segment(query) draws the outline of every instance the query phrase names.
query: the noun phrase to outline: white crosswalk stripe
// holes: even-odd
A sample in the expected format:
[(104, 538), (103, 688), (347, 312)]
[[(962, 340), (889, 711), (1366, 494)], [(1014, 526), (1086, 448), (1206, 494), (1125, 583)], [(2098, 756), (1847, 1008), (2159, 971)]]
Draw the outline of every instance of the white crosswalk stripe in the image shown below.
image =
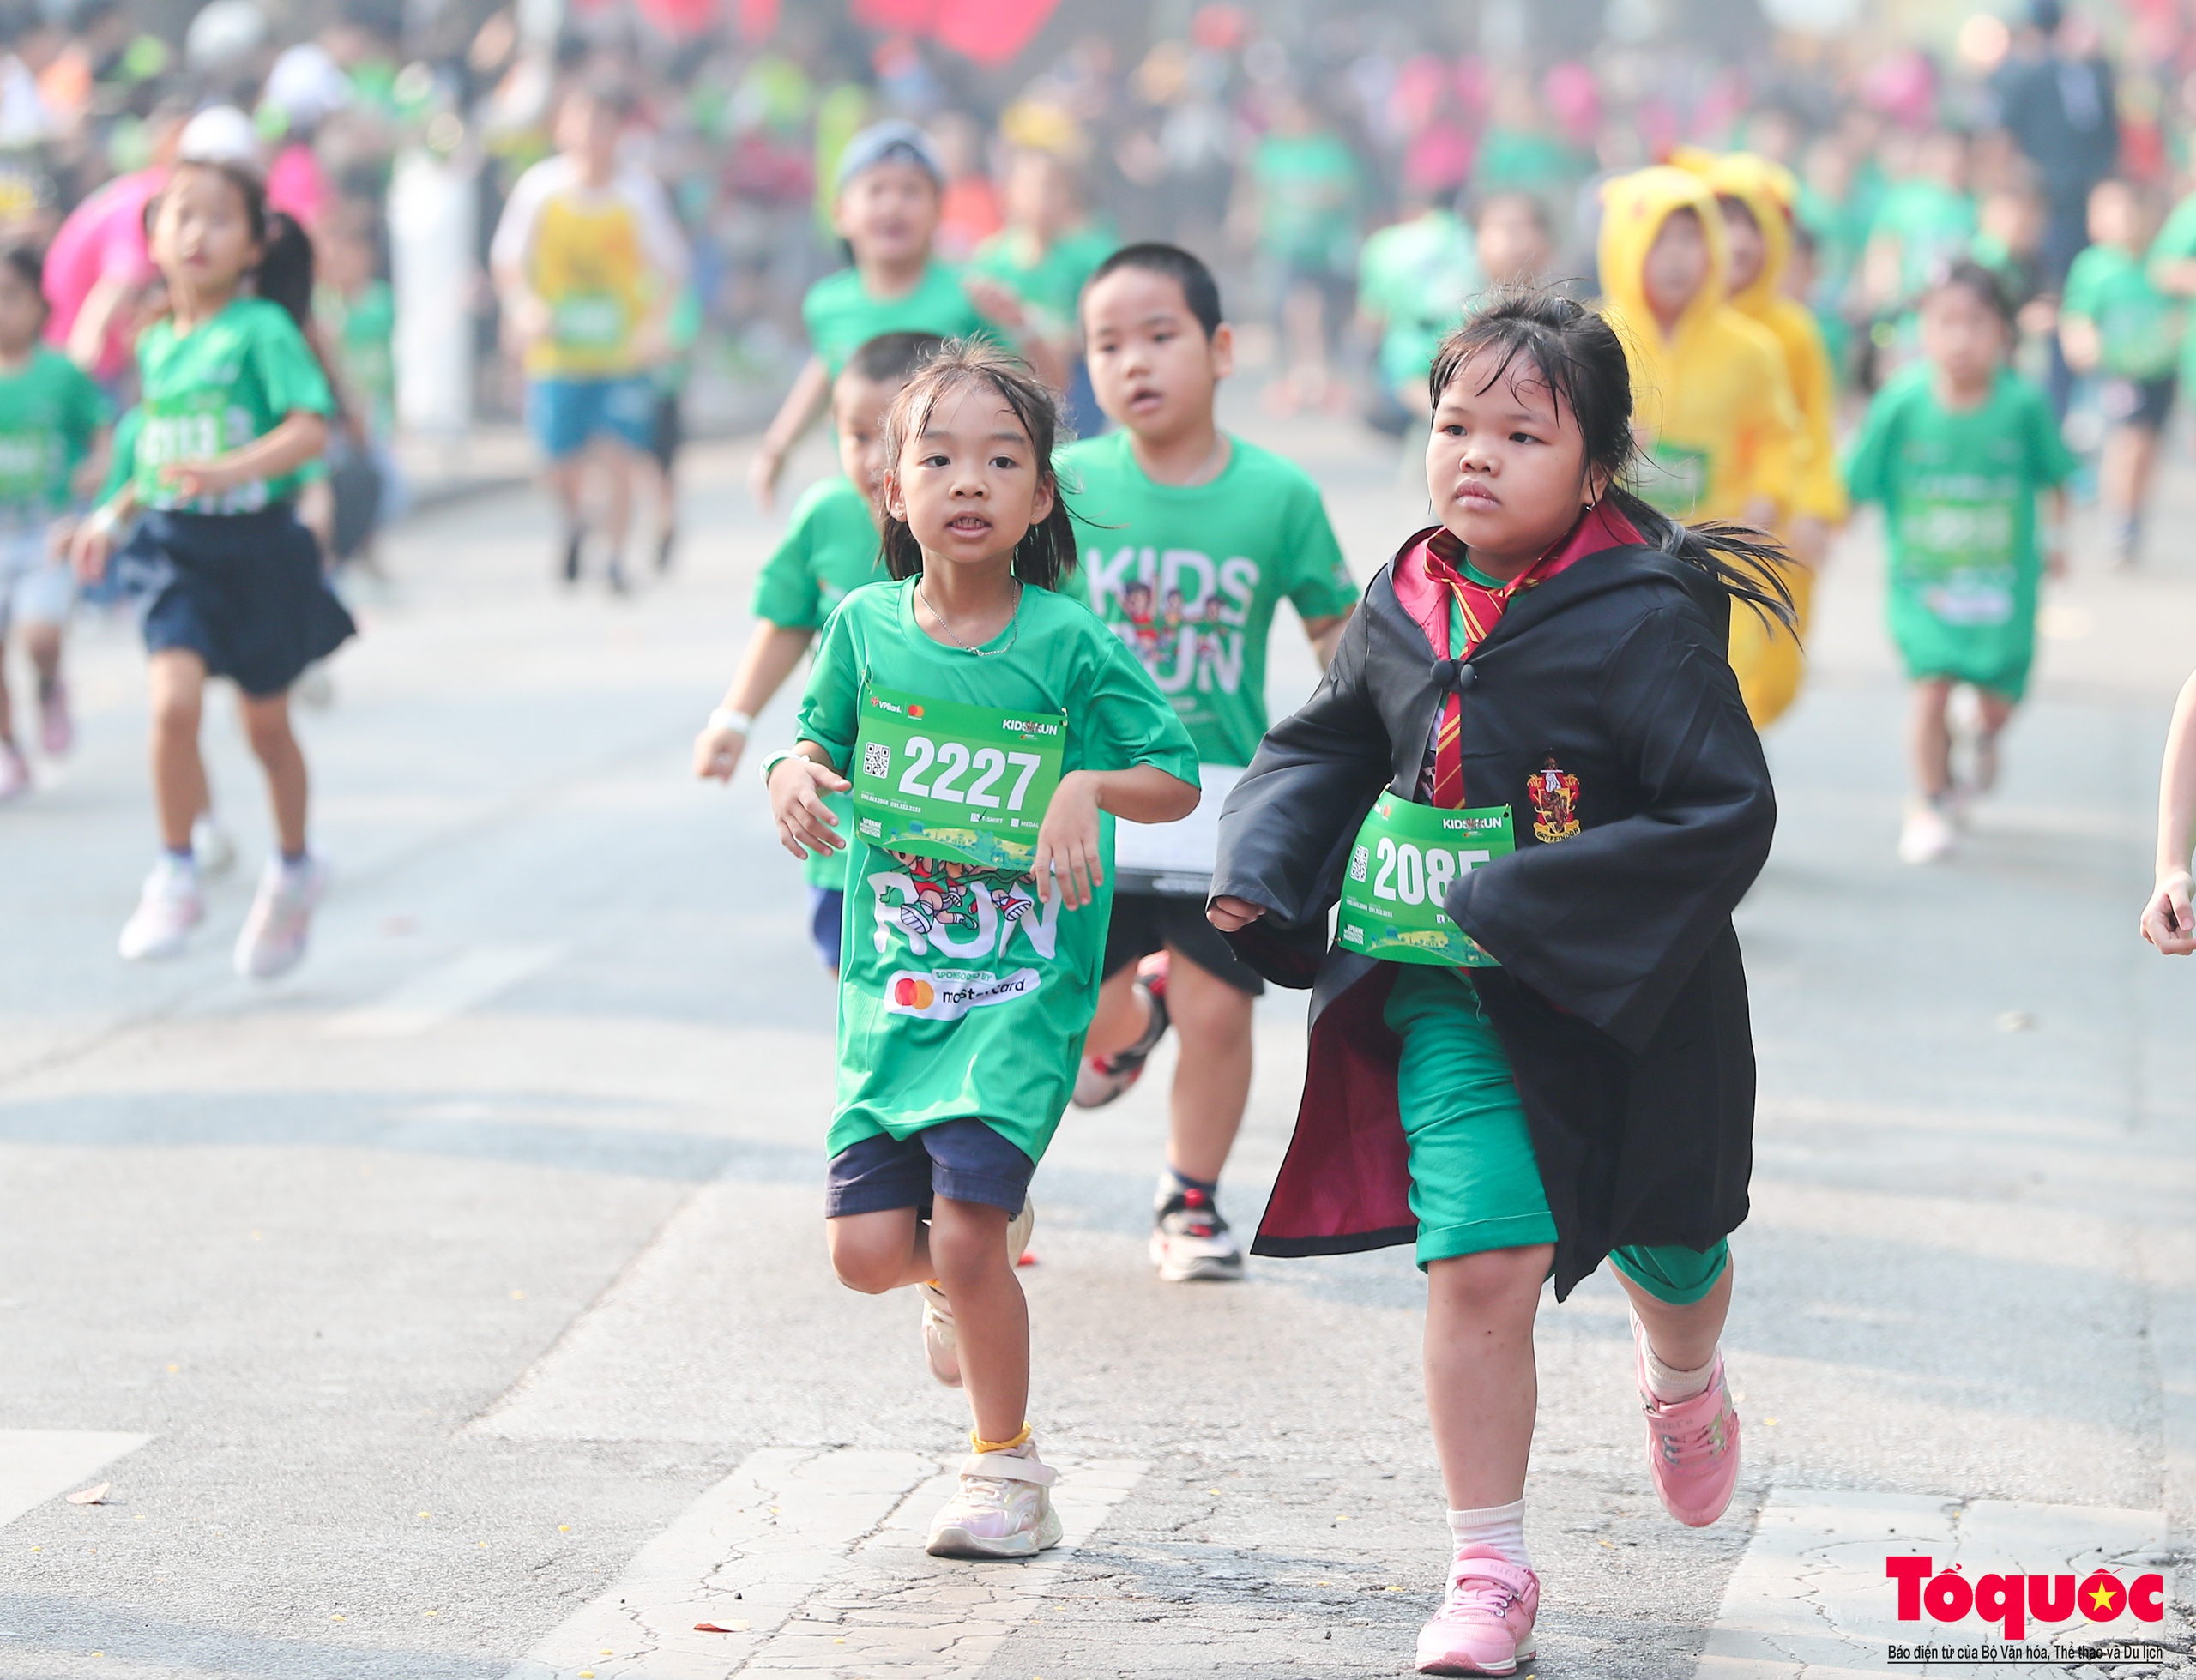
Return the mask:
[(100, 1431), (0, 1430), (0, 1524), (9, 1522), (42, 1503), (82, 1486), (107, 1465), (150, 1442), (149, 1435)]

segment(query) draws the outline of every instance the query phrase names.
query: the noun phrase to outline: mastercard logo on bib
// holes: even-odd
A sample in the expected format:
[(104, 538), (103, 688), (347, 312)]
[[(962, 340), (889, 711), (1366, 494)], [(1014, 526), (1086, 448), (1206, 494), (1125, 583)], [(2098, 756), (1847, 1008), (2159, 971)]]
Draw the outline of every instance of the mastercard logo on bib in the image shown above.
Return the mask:
[(896, 978), (892, 988), (892, 1002), (902, 1009), (918, 1012), (927, 1009), (935, 999), (936, 992), (928, 980), (909, 974), (903, 974)]
[(1008, 1003), (1034, 994), (1041, 985), (1041, 976), (1035, 968), (1025, 966), (1003, 974), (986, 970), (940, 968), (925, 973), (904, 970), (891, 974), (884, 983), (884, 994), (887, 1013), (936, 1021), (956, 1021), (976, 1009)]

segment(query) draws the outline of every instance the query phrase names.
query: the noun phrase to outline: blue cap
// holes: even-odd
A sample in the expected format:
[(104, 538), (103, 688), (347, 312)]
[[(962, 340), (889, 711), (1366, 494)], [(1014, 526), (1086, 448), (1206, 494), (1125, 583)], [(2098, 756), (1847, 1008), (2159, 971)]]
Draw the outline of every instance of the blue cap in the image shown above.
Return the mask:
[(896, 119), (874, 123), (854, 134), (841, 154), (836, 169), (835, 187), (842, 190), (857, 173), (885, 162), (908, 162), (922, 169), (939, 188), (944, 185), (944, 166), (933, 142), (920, 127), (910, 122)]

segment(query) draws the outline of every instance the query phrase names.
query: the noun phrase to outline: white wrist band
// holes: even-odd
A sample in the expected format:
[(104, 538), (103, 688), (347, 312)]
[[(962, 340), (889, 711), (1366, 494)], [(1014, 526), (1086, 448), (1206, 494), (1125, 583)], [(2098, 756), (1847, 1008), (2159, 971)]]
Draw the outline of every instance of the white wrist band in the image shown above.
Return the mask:
[(112, 503), (101, 505), (87, 516), (86, 523), (87, 528), (100, 534), (112, 536), (120, 525), (120, 517)]
[(791, 749), (782, 749), (770, 754), (763, 761), (761, 767), (761, 775), (767, 787), (776, 766), (786, 760), (803, 756)]
[(752, 733), (754, 718), (748, 713), (719, 708), (710, 712), (707, 726), (713, 730), (734, 732), (744, 735)]

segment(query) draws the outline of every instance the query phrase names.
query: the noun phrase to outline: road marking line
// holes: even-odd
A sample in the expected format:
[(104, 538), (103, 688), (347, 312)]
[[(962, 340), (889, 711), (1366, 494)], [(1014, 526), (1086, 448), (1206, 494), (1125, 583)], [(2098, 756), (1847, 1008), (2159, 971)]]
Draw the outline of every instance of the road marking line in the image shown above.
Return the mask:
[(865, 1674), (886, 1671), (896, 1680), (928, 1680), (979, 1673), (1060, 1577), (1067, 1563), (1139, 1481), (1146, 1466), (1134, 1460), (1061, 1460), (1059, 1507), (1065, 1532), (1063, 1544), (1027, 1563), (979, 1563), (930, 1558), (924, 1550), (929, 1520), (954, 1489), (956, 1472), (941, 1473), (913, 1491), (842, 1570), (737, 1673), (742, 1677), (795, 1673)]
[(101, 1468), (151, 1441), (150, 1435), (96, 1431), (0, 1430), (0, 1526), (10, 1522), (33, 1508), (87, 1482)]
[(563, 947), (553, 944), (475, 947), (397, 985), (375, 1003), (338, 1014), (324, 1024), (327, 1035), (343, 1038), (382, 1039), (419, 1035), (486, 1002), (554, 964), (563, 954)]
[[(1749, 1546), (1734, 1573), (1696, 1673), (1696, 1680), (1849, 1680), (1860, 1676), (1968, 1674), (1973, 1666), (1887, 1663), (1888, 1645), (1970, 1644), (2004, 1648), (1994, 1625), (1976, 1618), (1949, 1624), (1897, 1620), (1897, 1586), (1885, 1574), (1887, 1557), (1927, 1553), (1940, 1570), (1958, 1563), (1970, 1582), (1984, 1573), (2086, 1574), (2097, 1567), (2117, 1568), (2167, 1545), (2163, 1513), (1883, 1493), (1776, 1489), (1765, 1504)], [(2030, 1622), (2028, 1645), (2042, 1659), (2045, 1644), (2115, 1637), (2133, 1640), (2160, 1630), (2123, 1621), (2105, 1628), (2077, 1620), (2054, 1624)], [(2026, 1674), (2039, 1664), (1997, 1663), (1993, 1671)]]
[[(953, 1484), (934, 1459), (891, 1450), (770, 1448), (756, 1452), (642, 1549), (613, 1586), (546, 1636), (504, 1680), (574, 1680), (583, 1670), (603, 1680), (727, 1680), (729, 1676), (886, 1664), (905, 1676), (971, 1671), (991, 1654), (1143, 1472), (1141, 1463), (1062, 1460), (1064, 1544), (1034, 1563), (986, 1565), (930, 1558), (921, 1550), (928, 1520)], [(702, 1621), (736, 1631), (707, 1634), (693, 1631)], [(880, 1611), (898, 1625), (878, 1625)]]

